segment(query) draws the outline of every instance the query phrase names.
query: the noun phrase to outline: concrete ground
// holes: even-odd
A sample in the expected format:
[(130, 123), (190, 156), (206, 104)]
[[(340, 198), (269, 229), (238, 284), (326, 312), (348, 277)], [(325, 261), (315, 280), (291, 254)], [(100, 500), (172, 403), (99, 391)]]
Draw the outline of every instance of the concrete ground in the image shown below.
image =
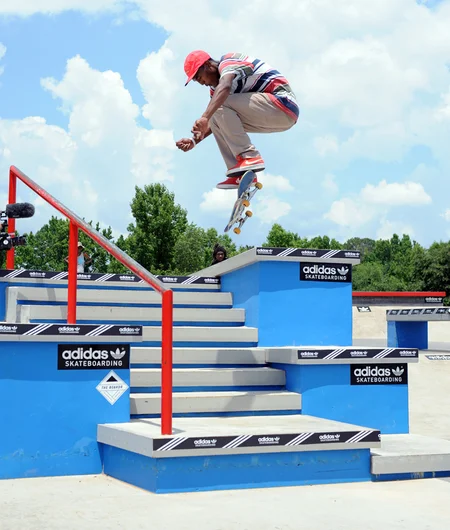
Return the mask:
[[(335, 530), (394, 530), (398, 529), (419, 530), (448, 530), (450, 526), (450, 479), (429, 479), (399, 482), (343, 484), (164, 495), (156, 495), (103, 476), (89, 476), (0, 481), (0, 530), (148, 530), (305, 530), (331, 527)], [(410, 432), (450, 440), (450, 393), (448, 383), (450, 379), (450, 361), (430, 361), (425, 356), (436, 352), (420, 352), (420, 363), (410, 365), (409, 374), (410, 396)]]
[(166, 495), (153, 495), (106, 477), (66, 477), (53, 479), (30, 479), (0, 482), (0, 530), (7, 530), (148, 530), (313, 530), (329, 528), (336, 530), (394, 530), (398, 529), (419, 530), (448, 530), (450, 519), (450, 481), (445, 479), (422, 480), (401, 482), (348, 484)]

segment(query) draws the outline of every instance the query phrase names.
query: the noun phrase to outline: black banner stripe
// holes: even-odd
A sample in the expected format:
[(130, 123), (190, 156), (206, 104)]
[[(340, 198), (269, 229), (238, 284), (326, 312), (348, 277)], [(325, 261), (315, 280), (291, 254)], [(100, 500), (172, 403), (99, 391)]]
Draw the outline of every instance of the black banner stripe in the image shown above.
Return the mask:
[(380, 442), (380, 430), (367, 430), (365, 431), (348, 431), (338, 432), (334, 431), (326, 432), (310, 432), (290, 434), (275, 434), (230, 436), (186, 438), (181, 439), (178, 443), (177, 438), (153, 439), (153, 451), (169, 451), (207, 449), (237, 449), (241, 447), (251, 448), (258, 447), (290, 447), (314, 445), (331, 445), (339, 443), (345, 443), (357, 445), (364, 443)]

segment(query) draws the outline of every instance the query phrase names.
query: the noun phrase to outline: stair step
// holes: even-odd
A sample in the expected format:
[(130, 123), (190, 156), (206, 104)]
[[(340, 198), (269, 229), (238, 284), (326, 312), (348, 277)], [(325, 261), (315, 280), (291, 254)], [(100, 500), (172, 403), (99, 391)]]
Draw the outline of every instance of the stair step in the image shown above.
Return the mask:
[[(252, 368), (196, 368), (181, 369), (177, 368), (173, 370), (173, 387), (207, 387), (260, 386), (281, 386), (285, 385), (285, 371), (266, 367)], [(131, 387), (161, 387), (161, 369), (157, 368), (152, 369), (140, 368), (133, 368), (130, 375)]]
[[(162, 435), (160, 419), (135, 419), (127, 423), (98, 425), (98, 442), (154, 458), (207, 455), (282, 452), (349, 450), (357, 448), (370, 449), (380, 448), (379, 431), (365, 427), (307, 415), (294, 414), (290, 415), (255, 416), (224, 418), (211, 417), (205, 418), (192, 417), (188, 418), (174, 418), (173, 423), (172, 435)], [(163, 446), (168, 443), (172, 450), (165, 450)]]
[[(192, 347), (198, 344), (200, 346), (216, 345), (224, 347), (224, 345), (248, 345), (256, 345), (258, 341), (258, 329), (244, 326), (234, 327), (207, 327), (199, 326), (195, 327), (185, 326), (178, 326), (173, 328), (173, 342)], [(145, 326), (143, 329), (143, 342), (155, 343), (161, 343), (161, 326)]]
[[(161, 322), (162, 313), (161, 308), (136, 307), (130, 306), (126, 307), (106, 306), (77, 306), (77, 321), (81, 323), (85, 321), (104, 322), (125, 322), (136, 323), (140, 322), (157, 323)], [(173, 310), (173, 322), (192, 323), (234, 323), (242, 325), (245, 321), (245, 309), (186, 308), (175, 308)], [(17, 311), (20, 322), (67, 320), (67, 306), (49, 305), (19, 305)]]
[[(212, 413), (235, 412), (274, 411), (290, 410), (299, 411), (301, 407), (301, 395), (293, 392), (283, 391), (231, 391), (229, 392), (179, 392), (173, 394), (173, 413)], [(159, 415), (161, 411), (161, 394), (137, 394), (131, 393), (130, 398), (131, 415)]]
[[(173, 365), (240, 365), (266, 365), (266, 352), (264, 348), (173, 348)], [(131, 352), (131, 365), (161, 365), (161, 347), (132, 347)]]
[[(131, 305), (136, 304), (144, 304), (161, 306), (161, 295), (157, 292), (134, 289), (130, 290), (124, 289), (78, 289), (77, 294), (77, 303), (95, 303), (96, 305), (123, 304)], [(6, 295), (8, 302), (14, 305), (18, 302), (30, 301), (37, 302), (45, 302), (49, 301), (63, 304), (67, 304), (68, 296), (68, 288), (14, 286), (16, 287), (8, 287)], [(190, 292), (178, 291), (173, 294), (174, 305), (216, 306), (232, 307), (232, 294), (225, 292)]]

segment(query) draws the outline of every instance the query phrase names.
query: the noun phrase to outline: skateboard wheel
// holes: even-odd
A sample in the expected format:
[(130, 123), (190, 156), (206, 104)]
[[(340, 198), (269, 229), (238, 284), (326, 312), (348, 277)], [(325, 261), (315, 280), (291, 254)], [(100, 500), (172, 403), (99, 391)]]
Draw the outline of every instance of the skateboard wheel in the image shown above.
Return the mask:
[(233, 231), (235, 232), (233, 233), (239, 234), (241, 233), (241, 229), (239, 227), (235, 227)]
[(250, 212), (249, 210), (245, 212), (245, 214), (247, 217), (251, 217), (253, 215), (251, 211)]
[(250, 204), (251, 203), (247, 200), (244, 200), (242, 203), (244, 207), (248, 207)]
[(259, 182), (258, 182), (256, 184), (255, 182), (255, 187), (260, 190), (261, 188), (262, 190), (263, 184)]

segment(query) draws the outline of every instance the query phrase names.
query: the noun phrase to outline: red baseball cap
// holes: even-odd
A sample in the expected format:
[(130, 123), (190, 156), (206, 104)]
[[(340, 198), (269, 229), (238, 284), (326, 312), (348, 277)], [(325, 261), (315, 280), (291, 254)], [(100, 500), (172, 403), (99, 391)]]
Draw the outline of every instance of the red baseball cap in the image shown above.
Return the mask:
[(184, 68), (185, 72), (188, 77), (187, 81), (185, 84), (185, 86), (191, 81), (196, 74), (198, 70), (205, 62), (211, 58), (209, 54), (201, 50), (197, 50), (188, 54), (185, 60), (184, 64)]

